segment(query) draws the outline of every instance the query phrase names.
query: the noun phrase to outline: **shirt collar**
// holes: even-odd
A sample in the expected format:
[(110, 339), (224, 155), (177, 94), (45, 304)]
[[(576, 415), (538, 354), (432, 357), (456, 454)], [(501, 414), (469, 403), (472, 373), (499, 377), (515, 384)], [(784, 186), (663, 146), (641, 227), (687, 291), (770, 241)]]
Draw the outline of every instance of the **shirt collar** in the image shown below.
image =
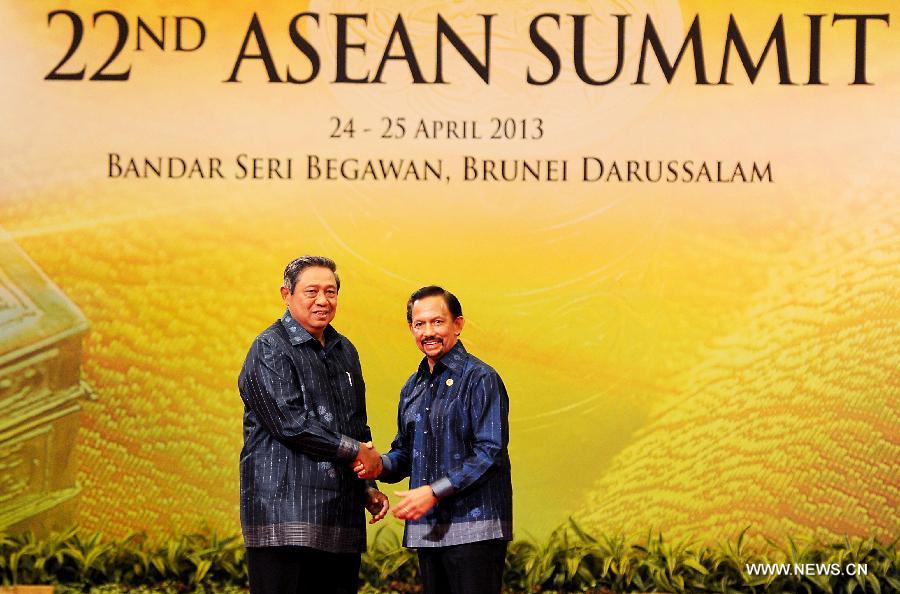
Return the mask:
[[(437, 370), (441, 366), (445, 367), (458, 374), (462, 373), (468, 354), (461, 340), (457, 340), (456, 344), (436, 363), (435, 368)], [(419, 367), (422, 372), (429, 374), (428, 361), (427, 356), (422, 359)]]
[[(286, 310), (281, 319), (282, 324), (288, 333), (291, 344), (296, 346), (311, 340), (315, 340), (313, 336), (292, 317), (289, 310)], [(340, 340), (343, 337), (329, 324), (326, 328), (324, 334), (325, 338), (326, 350), (331, 350)]]

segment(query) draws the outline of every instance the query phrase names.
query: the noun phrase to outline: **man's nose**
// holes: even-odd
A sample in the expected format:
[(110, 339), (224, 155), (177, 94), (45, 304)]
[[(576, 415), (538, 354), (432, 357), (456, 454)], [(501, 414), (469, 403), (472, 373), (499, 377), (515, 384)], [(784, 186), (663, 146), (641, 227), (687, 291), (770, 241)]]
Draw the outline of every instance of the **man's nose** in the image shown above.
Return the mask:
[(325, 290), (318, 292), (316, 298), (316, 304), (322, 305), (326, 305), (328, 301), (325, 294)]

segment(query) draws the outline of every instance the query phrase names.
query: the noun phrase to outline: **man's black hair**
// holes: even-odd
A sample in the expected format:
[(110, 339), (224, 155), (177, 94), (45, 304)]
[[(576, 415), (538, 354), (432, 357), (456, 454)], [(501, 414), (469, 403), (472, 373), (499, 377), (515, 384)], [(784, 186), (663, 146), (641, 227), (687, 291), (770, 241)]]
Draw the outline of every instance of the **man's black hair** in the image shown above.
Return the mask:
[(412, 324), (412, 308), (415, 301), (428, 297), (439, 296), (443, 297), (454, 320), (463, 315), (461, 305), (457, 297), (440, 286), (430, 285), (421, 288), (412, 293), (407, 303), (406, 310), (406, 315), (408, 324)]
[(284, 287), (288, 289), (291, 294), (293, 294), (297, 280), (302, 272), (306, 269), (312, 267), (323, 267), (329, 269), (334, 273), (336, 281), (336, 287), (339, 292), (340, 286), (340, 280), (336, 272), (336, 264), (332, 259), (321, 256), (306, 255), (295, 259), (287, 265), (284, 271)]

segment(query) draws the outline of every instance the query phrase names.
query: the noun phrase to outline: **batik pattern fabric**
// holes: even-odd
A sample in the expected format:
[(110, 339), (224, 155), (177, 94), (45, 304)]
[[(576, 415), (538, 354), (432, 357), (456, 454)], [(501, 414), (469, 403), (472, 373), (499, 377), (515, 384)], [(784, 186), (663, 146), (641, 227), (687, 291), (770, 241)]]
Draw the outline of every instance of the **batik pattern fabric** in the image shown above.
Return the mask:
[(406, 523), (403, 544), (408, 547), (447, 546), (494, 539), (507, 540), (512, 539), (512, 497), (511, 470), (508, 452), (509, 428), (509, 399), (501, 378), (493, 368), (467, 352), (460, 340), (436, 363), (432, 372), (425, 358), (402, 388), (398, 410), (398, 432), (389, 452), (382, 457), (385, 469), (379, 480), (393, 483), (410, 476), (410, 488), (430, 485), (439, 503), (423, 517)]
[(240, 510), (243, 535), (246, 547), (298, 545), (336, 553), (362, 552), (366, 547), (364, 507), (367, 482), (358, 479), (350, 467), (362, 442), (371, 440), (365, 409), (365, 387), (357, 351), (351, 342), (329, 325), (324, 332), (324, 346), (286, 312), (284, 316), (259, 335), (251, 346), (239, 376), (239, 391), (244, 404), (243, 428), (244, 444), (240, 458)]

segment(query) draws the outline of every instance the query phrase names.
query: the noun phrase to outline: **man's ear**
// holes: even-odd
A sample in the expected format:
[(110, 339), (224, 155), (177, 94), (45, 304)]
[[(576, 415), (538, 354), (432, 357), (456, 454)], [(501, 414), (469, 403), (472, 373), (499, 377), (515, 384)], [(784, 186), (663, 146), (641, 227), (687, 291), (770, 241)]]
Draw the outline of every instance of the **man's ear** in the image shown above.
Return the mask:
[(454, 328), (456, 336), (459, 336), (461, 333), (465, 324), (465, 320), (463, 316), (458, 316), (454, 321)]
[(282, 298), (282, 300), (286, 302), (287, 298), (290, 293), (288, 289), (286, 287), (282, 286), (280, 290)]

